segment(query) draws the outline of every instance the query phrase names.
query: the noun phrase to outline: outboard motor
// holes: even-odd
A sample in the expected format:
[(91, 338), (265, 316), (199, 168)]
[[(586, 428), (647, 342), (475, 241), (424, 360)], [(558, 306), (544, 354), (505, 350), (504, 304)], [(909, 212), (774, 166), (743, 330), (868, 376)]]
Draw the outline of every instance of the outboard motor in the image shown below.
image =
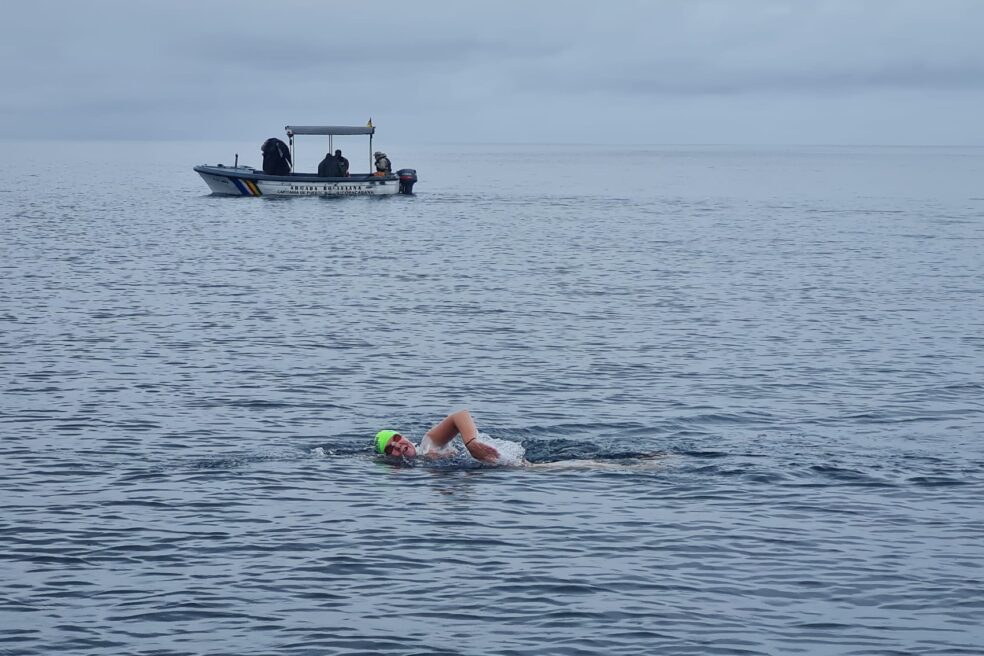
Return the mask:
[(401, 169), (396, 172), (399, 178), (399, 192), (402, 194), (412, 194), (413, 187), (417, 180), (416, 170), (412, 169)]

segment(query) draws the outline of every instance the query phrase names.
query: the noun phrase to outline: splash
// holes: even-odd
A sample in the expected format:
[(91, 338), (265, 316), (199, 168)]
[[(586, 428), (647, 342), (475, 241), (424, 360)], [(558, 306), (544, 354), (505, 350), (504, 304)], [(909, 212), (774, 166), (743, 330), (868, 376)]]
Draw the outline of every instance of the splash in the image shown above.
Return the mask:
[(519, 443), (501, 439), (494, 438), (484, 433), (479, 433), (479, 439), (484, 443), (493, 447), (499, 452), (500, 456), (496, 464), (500, 466), (522, 466), (526, 464), (525, 455), (525, 448)]

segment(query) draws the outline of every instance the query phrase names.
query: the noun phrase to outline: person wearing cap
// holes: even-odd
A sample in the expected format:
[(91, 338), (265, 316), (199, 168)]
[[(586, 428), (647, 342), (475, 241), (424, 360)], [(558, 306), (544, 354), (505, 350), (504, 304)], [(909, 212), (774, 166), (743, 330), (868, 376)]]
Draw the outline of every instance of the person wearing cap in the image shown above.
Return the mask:
[(382, 430), (377, 433), (374, 440), (374, 449), (377, 454), (395, 458), (412, 459), (419, 455), (434, 458), (455, 455), (456, 451), (448, 445), (460, 434), (463, 442), (470, 455), (477, 460), (488, 463), (495, 463), (499, 458), (499, 452), (494, 448), (478, 440), (479, 433), (474, 421), (468, 410), (460, 410), (449, 415), (427, 432), (418, 447), (396, 430)]
[(386, 154), (380, 151), (376, 151), (374, 154), (376, 171), (376, 175), (387, 175), (391, 174), (391, 163)]

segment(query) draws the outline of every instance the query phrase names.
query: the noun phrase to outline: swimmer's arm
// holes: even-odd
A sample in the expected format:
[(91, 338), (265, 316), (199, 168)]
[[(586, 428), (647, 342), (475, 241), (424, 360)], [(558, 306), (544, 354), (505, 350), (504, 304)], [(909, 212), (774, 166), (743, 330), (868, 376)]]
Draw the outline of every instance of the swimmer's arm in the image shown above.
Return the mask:
[(478, 436), (478, 430), (468, 410), (459, 410), (449, 415), (427, 432), (433, 444), (438, 448), (442, 448), (447, 445), (460, 433), (466, 445)]
[(450, 414), (427, 432), (433, 444), (438, 448), (443, 448), (448, 444), (459, 434), (472, 457), (485, 462), (496, 462), (499, 457), (498, 451), (492, 447), (483, 443), (478, 440), (478, 429), (468, 410), (464, 409)]
[(471, 455), (476, 459), (484, 462), (493, 463), (497, 462), (500, 456), (499, 452), (493, 447), (483, 443), (476, 439), (468, 443), (466, 447)]

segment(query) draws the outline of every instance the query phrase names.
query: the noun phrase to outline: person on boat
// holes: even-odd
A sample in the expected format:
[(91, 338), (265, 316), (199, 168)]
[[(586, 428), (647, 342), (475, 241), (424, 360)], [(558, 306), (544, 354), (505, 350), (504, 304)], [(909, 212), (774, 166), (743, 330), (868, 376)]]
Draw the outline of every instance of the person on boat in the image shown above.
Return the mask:
[(374, 154), (376, 171), (376, 175), (380, 176), (391, 174), (391, 162), (384, 152), (376, 151)]
[(342, 175), (338, 160), (336, 156), (329, 152), (321, 162), (318, 168), (318, 177), (341, 177)]
[(465, 447), (474, 459), (488, 463), (495, 463), (501, 455), (495, 448), (480, 441), (478, 430), (473, 419), (468, 410), (463, 409), (449, 415), (436, 425), (427, 431), (418, 447), (396, 430), (381, 430), (374, 437), (374, 450), (378, 454), (394, 458), (412, 459), (419, 455), (431, 458), (450, 457), (458, 452), (449, 444), (460, 434)]
[(349, 177), (349, 160), (342, 155), (342, 151), (340, 149), (336, 149), (334, 154), (339, 166), (340, 175), (344, 177)]
[(289, 149), (285, 143), (279, 139), (275, 138), (269, 138), (261, 145), (261, 152), (263, 156), (263, 173), (271, 175), (289, 175), (291, 171), (291, 159)]

